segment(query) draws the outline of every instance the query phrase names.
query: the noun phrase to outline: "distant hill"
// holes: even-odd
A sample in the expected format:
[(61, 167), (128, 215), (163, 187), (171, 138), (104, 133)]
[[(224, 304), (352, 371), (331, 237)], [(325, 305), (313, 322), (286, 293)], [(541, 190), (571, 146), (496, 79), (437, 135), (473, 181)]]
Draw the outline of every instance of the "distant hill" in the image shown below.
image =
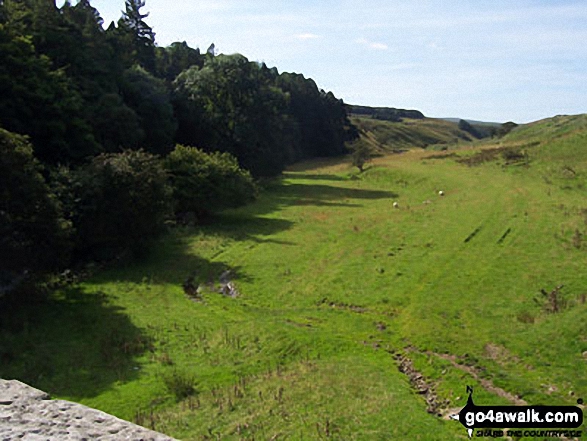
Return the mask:
[(351, 121), (358, 129), (362, 138), (366, 140), (375, 150), (382, 153), (386, 152), (402, 150), (415, 147), (426, 148), (430, 146), (441, 146), (463, 142), (471, 142), (475, 140), (474, 136), (458, 127), (457, 123), (431, 118), (424, 118), (412, 119), (404, 117), (401, 122), (393, 122), (386, 120), (380, 120), (370, 117), (360, 116), (351, 116)]
[(347, 109), (351, 116), (356, 116), (369, 117), (375, 119), (396, 122), (400, 122), (403, 118), (418, 119), (424, 119), (425, 117), (423, 113), (417, 110), (412, 110), (383, 107), (374, 107), (354, 105), (347, 105)]
[(474, 120), (470, 119), (460, 118), (438, 118), (446, 121), (453, 122), (458, 124), (458, 123), (463, 119), (467, 122), (473, 125), (488, 126), (492, 126), (499, 127), (503, 124), (502, 123), (496, 122), (490, 122)]

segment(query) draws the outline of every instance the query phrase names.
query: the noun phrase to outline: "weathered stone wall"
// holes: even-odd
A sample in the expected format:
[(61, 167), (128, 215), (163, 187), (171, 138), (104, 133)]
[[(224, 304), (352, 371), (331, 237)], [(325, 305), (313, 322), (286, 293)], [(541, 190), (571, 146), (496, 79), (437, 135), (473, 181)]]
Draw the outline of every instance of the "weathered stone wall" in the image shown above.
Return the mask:
[(172, 438), (120, 419), (100, 411), (75, 403), (62, 400), (51, 400), (48, 394), (16, 380), (9, 381), (0, 379), (0, 441), (16, 440), (39, 441), (55, 440), (64, 441), (98, 440), (105, 441), (123, 440), (162, 441), (174, 441)]

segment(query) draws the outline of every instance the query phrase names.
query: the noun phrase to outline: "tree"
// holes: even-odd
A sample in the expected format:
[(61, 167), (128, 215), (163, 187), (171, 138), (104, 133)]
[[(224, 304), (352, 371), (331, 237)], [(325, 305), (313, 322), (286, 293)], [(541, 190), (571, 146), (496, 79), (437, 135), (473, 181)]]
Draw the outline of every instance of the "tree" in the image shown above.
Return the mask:
[(143, 136), (139, 140), (140, 147), (151, 153), (165, 154), (171, 151), (177, 126), (168, 91), (163, 81), (153, 76), (140, 66), (134, 66), (124, 72), (120, 87), (124, 103), (130, 107), (137, 115)]
[(120, 95), (116, 93), (107, 93), (100, 96), (97, 102), (92, 106), (91, 113), (91, 120), (97, 137), (97, 141), (102, 145), (105, 152), (112, 153), (119, 153), (126, 149), (137, 150), (141, 147), (141, 142), (145, 139), (145, 133), (141, 125), (141, 121), (136, 112), (125, 103)]
[(9, 131), (29, 135), (35, 148), (35, 154), (42, 162), (53, 163), (79, 162), (88, 156), (98, 153), (100, 148), (93, 136), (91, 125), (83, 118), (84, 112), (83, 100), (72, 82), (63, 70), (53, 70), (50, 59), (43, 55), (37, 55), (30, 37), (19, 35), (7, 25), (0, 25), (0, 125)]
[(251, 202), (256, 197), (256, 187), (249, 172), (240, 168), (236, 159), (231, 154), (218, 152), (208, 153), (196, 148), (177, 145), (165, 160), (165, 166), (169, 174), (175, 205), (176, 214), (181, 215), (188, 213), (193, 213), (199, 218), (226, 208), (234, 208)]
[(78, 200), (73, 215), (73, 223), (77, 233), (77, 254), (83, 258), (106, 259), (112, 258), (125, 251), (142, 252), (150, 240), (163, 231), (165, 219), (169, 216), (171, 191), (167, 183), (167, 176), (160, 160), (154, 155), (140, 151), (127, 151), (122, 153), (112, 154), (105, 154), (95, 157), (89, 165), (80, 168), (73, 173), (71, 185), (74, 200)]
[(183, 71), (193, 66), (203, 67), (206, 56), (201, 54), (199, 49), (190, 48), (185, 41), (183, 42), (174, 42), (169, 46), (164, 48), (160, 47), (156, 47), (157, 67), (157, 73), (158, 77), (163, 78), (168, 81), (171, 82)]
[(498, 137), (502, 137), (506, 135), (511, 131), (519, 125), (515, 123), (510, 121), (510, 122), (503, 123), (499, 129), (498, 128), (497, 135)]
[(137, 63), (150, 72), (155, 72), (155, 34), (152, 29), (144, 20), (150, 14), (146, 13), (144, 14), (139, 10), (145, 6), (144, 0), (125, 0), (125, 9), (116, 29), (108, 29), (114, 34), (117, 41), (117, 52), (125, 61), (125, 67), (129, 67)]
[(284, 73), (275, 77), (275, 83), (289, 96), (288, 107), (288, 112), (295, 122), (296, 139), (294, 160), (318, 156), (331, 156), (343, 154), (345, 150), (345, 141), (351, 141), (358, 136), (356, 129), (349, 121), (346, 108), (343, 102), (337, 99), (331, 92), (327, 93), (319, 89), (313, 79), (306, 79), (302, 74)]
[(61, 38), (63, 48), (63, 41), (69, 41), (63, 67), (65, 68), (69, 76), (75, 80), (84, 99), (92, 103), (96, 102), (102, 94), (117, 92), (117, 77), (120, 73), (113, 49), (107, 40), (106, 33), (103, 28), (103, 20), (97, 10), (93, 8), (88, 0), (81, 0), (73, 6), (66, 2), (61, 9), (61, 14), (64, 22), (67, 27), (67, 32)]
[(275, 175), (282, 171), (287, 161), (289, 147), (284, 129), (287, 124), (287, 95), (272, 83), (270, 72), (257, 63), (249, 62), (243, 55), (221, 55), (208, 59), (202, 69), (193, 67), (181, 73), (174, 82), (176, 110), (179, 122), (178, 139), (187, 144), (200, 146), (210, 151), (216, 150), (233, 154), (238, 160), (240, 165), (248, 170), (255, 176), (268, 176)]
[(9, 285), (13, 286), (23, 275), (38, 276), (67, 265), (70, 251), (69, 242), (70, 225), (64, 220), (60, 205), (50, 190), (41, 173), (43, 168), (34, 157), (32, 147), (25, 137), (0, 129), (0, 298)]
[(359, 139), (350, 144), (349, 148), (351, 152), (352, 165), (358, 168), (360, 173), (364, 172), (364, 167), (366, 163), (370, 161), (373, 155), (373, 151), (370, 145), (363, 139)]

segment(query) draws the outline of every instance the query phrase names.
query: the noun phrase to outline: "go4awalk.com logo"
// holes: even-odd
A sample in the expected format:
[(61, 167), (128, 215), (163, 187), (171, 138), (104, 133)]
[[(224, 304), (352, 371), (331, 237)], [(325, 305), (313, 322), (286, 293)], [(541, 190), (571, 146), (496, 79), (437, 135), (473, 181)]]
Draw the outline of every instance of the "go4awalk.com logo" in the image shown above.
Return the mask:
[[(467, 385), (468, 400), (466, 406), (457, 414), (451, 415), (452, 419), (459, 421), (466, 428), (470, 439), (474, 433), (476, 437), (552, 437), (579, 438), (582, 434), (580, 430), (573, 430), (581, 426), (583, 422), (583, 410), (577, 406), (478, 406), (473, 403), (473, 389)], [(578, 404), (582, 404), (582, 400), (578, 400)]]

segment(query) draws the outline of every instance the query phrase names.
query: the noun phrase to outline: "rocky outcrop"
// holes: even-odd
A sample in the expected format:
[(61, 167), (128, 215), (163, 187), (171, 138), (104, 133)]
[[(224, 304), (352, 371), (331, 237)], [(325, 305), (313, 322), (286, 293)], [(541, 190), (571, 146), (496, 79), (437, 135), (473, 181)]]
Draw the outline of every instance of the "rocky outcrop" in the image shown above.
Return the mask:
[(51, 400), (48, 394), (16, 380), (0, 380), (0, 441), (17, 440), (24, 439), (28, 441), (45, 441), (49, 440), (72, 441), (91, 440), (112, 441), (116, 440), (173, 441), (172, 438), (120, 419), (100, 411), (72, 402), (61, 400)]

